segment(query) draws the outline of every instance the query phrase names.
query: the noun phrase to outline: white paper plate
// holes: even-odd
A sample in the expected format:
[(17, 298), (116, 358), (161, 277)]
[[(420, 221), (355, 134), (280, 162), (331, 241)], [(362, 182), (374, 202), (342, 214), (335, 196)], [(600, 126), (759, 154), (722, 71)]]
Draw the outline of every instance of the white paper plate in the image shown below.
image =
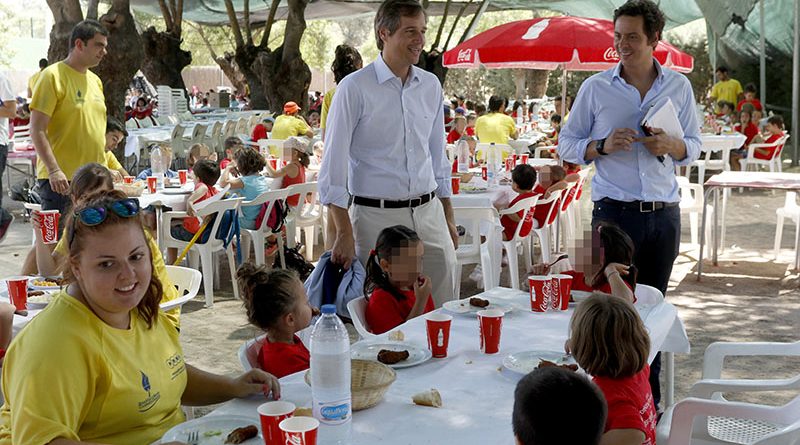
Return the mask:
[[(261, 432), (260, 419), (242, 416), (228, 415), (213, 416), (213, 415), (191, 420), (178, 425), (169, 430), (161, 439), (162, 444), (173, 441), (187, 442), (188, 432), (198, 431), (199, 435), (199, 440), (198, 445), (222, 445), (230, 432), (236, 428), (251, 425), (255, 425), (259, 430), (259, 434), (255, 437), (242, 443), (248, 445), (263, 445), (264, 441)], [(222, 434), (211, 436), (205, 436), (205, 433), (220, 431)]]
[(34, 281), (53, 281), (47, 278), (39, 277), (32, 277), (28, 279), (28, 288), (34, 290), (48, 291), (52, 291), (61, 289), (61, 286), (57, 285), (53, 286), (39, 286), (33, 285)]
[(191, 194), (193, 190), (188, 190), (183, 188), (177, 187), (168, 187), (170, 188), (165, 188), (161, 190), (161, 194), (162, 193), (166, 195), (176, 195)]
[(486, 192), (488, 188), (484, 187), (466, 187), (462, 185), (459, 190), (461, 192), (469, 194), (480, 193)]
[(426, 347), (408, 342), (384, 341), (362, 341), (351, 345), (351, 358), (354, 359), (377, 361), (377, 354), (383, 349), (394, 351), (408, 350), (409, 354), (409, 358), (396, 364), (386, 365), (397, 369), (405, 368), (418, 365), (425, 362), (431, 358), (432, 354)]
[(56, 292), (46, 292), (42, 295), (32, 296), (29, 295), (27, 298), (27, 309), (41, 309), (45, 307), (50, 303), (52, 299)]
[(577, 303), (579, 303), (590, 297), (592, 293), (591, 292), (575, 290), (571, 290), (571, 296), (573, 301)]
[(515, 353), (506, 356), (503, 361), (503, 366), (507, 369), (517, 374), (525, 375), (536, 369), (542, 359), (554, 362), (558, 364), (577, 364), (574, 358), (570, 356), (564, 361), (565, 352), (534, 350)]
[(468, 297), (464, 299), (456, 300), (452, 300), (444, 303), (442, 307), (449, 312), (462, 315), (469, 315), (476, 316), (479, 311), (486, 309), (498, 309), (506, 313), (510, 312), (513, 308), (511, 304), (503, 302), (502, 303), (490, 298), (482, 298), (489, 301), (491, 303), (486, 307), (478, 307), (470, 305)]

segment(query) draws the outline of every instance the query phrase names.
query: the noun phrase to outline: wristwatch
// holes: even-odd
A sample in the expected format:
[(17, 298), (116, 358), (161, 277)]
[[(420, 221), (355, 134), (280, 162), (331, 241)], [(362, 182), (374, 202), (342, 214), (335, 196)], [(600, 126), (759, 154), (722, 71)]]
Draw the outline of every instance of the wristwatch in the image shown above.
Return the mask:
[(608, 155), (609, 154), (604, 151), (604, 145), (606, 141), (606, 138), (596, 140), (596, 144), (595, 148), (598, 154), (604, 156)]

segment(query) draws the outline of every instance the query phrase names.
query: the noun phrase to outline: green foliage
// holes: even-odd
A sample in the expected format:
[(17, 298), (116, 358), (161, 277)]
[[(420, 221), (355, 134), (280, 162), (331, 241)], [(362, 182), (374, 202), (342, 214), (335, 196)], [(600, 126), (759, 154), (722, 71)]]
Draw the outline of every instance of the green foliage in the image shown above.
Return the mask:
[(308, 21), (306, 29), (301, 39), (300, 48), (303, 59), (310, 67), (318, 69), (327, 69), (331, 64), (334, 57), (333, 35), (339, 28), (333, 25), (329, 20), (315, 20), (313, 21)]
[(10, 8), (5, 3), (0, 3), (0, 48), (4, 48), (0, 53), (0, 66), (5, 67), (9, 67), (11, 59), (15, 53), (10, 42), (10, 36), (12, 17), (14, 16)]
[(694, 68), (691, 73), (685, 74), (691, 83), (695, 97), (698, 102), (704, 101), (708, 92), (712, 86), (713, 70), (709, 59), (707, 39), (703, 38), (690, 39), (689, 41), (673, 40), (673, 45), (682, 51), (690, 55), (694, 58)]

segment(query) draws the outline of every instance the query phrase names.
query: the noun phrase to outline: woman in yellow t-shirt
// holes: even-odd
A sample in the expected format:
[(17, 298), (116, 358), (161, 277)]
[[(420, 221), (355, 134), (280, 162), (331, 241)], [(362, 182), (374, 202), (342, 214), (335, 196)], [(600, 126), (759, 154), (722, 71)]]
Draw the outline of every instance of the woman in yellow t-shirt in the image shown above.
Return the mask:
[(76, 443), (149, 444), (158, 440), (167, 430), (184, 421), (181, 405), (207, 405), (260, 393), (281, 396), (276, 377), (257, 368), (234, 378), (209, 374), (185, 363), (177, 332), (159, 308), (163, 286), (155, 275), (137, 201), (116, 190), (85, 199), (68, 218), (65, 233), (69, 261), (65, 276), (69, 284), (11, 343), (3, 369), (2, 387), (6, 400), (0, 412), (0, 445), (13, 444), (72, 444)]
[[(518, 139), (516, 125), (513, 119), (504, 113), (507, 102), (506, 98), (494, 95), (490, 98), (488, 106), (488, 113), (478, 118), (475, 125), (475, 132), (480, 144), (486, 143), (491, 145), (491, 143), (508, 145), (510, 139)], [(475, 156), (482, 161), (485, 157), (482, 149), (478, 149)], [(505, 148), (502, 152), (502, 158), (504, 159), (510, 154)]]

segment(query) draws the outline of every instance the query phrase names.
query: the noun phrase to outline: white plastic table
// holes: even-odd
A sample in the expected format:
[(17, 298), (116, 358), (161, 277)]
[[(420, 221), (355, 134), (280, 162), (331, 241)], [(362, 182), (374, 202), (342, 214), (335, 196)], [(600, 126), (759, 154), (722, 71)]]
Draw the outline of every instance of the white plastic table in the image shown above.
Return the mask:
[[(372, 408), (354, 413), (351, 445), (384, 443), (401, 444), (514, 444), (511, 422), (515, 385), (521, 376), (503, 368), (503, 359), (510, 353), (535, 350), (561, 351), (568, 334), (568, 325), (574, 305), (567, 312), (531, 313), (528, 293), (504, 288), (496, 288), (484, 294), (528, 308), (511, 311), (504, 317), (499, 354), (485, 355), (479, 351), (478, 323), (475, 317), (454, 315), (447, 358), (430, 360), (418, 366), (397, 370), (397, 379), (389, 389), (382, 402)], [(667, 375), (672, 377), (674, 352), (689, 352), (689, 342), (675, 306), (663, 301), (657, 305), (637, 307), (651, 337), (651, 360), (658, 350), (664, 352)], [(282, 398), (303, 407), (311, 407), (311, 393), (300, 372), (281, 379)], [(234, 414), (257, 418), (256, 409), (264, 397), (230, 401), (208, 415)], [(407, 340), (426, 347), (425, 323), (421, 316), (400, 326)], [(413, 405), (411, 395), (435, 387), (441, 394), (444, 406), (438, 409)], [(668, 381), (666, 403), (672, 404), (672, 381)]]

